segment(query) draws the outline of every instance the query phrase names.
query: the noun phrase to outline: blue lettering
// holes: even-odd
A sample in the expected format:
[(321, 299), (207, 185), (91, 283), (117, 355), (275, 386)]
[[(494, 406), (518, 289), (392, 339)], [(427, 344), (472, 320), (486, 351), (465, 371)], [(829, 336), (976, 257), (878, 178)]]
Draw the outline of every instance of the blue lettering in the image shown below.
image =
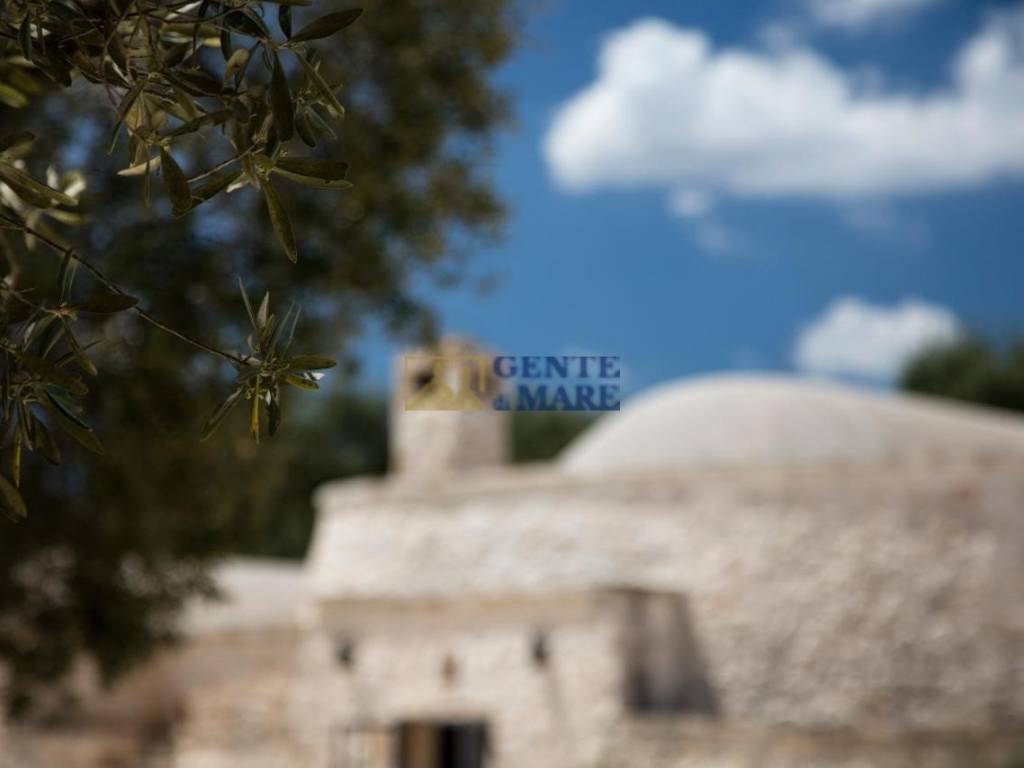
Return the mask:
[(589, 385), (581, 385), (576, 387), (577, 395), (577, 406), (576, 410), (596, 410), (597, 408), (593, 401), (594, 387)]
[(552, 404), (552, 410), (575, 410), (575, 409), (564, 386), (559, 386), (556, 389)]
[(621, 371), (618, 366), (618, 358), (611, 356), (603, 356), (599, 358), (600, 362), (600, 378), (620, 378)]
[(532, 378), (540, 378), (540, 359), (536, 356), (522, 356), (522, 377), (527, 379)]
[(619, 410), (620, 406), (619, 386), (614, 384), (604, 384), (599, 387), (600, 398), (599, 403), (599, 409), (604, 411), (615, 410)]
[(517, 368), (515, 358), (510, 356), (496, 356), (493, 362), (493, 368), (495, 375), (502, 379), (513, 377), (517, 374)]
[(536, 387), (533, 394), (528, 386), (524, 385), (520, 385), (517, 389), (517, 395), (516, 410), (523, 411), (530, 411), (549, 410), (546, 400), (547, 396), (547, 385), (541, 385)]
[(564, 357), (547, 356), (545, 359), (546, 370), (545, 368), (545, 376), (549, 378), (556, 376), (563, 379), (567, 377), (568, 373), (568, 358)]

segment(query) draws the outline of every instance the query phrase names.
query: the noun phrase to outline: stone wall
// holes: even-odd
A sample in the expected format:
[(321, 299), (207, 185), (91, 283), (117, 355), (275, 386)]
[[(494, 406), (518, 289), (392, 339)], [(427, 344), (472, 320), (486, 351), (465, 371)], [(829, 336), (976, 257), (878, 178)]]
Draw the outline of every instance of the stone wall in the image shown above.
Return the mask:
[(276, 630), (225, 633), (206, 637), (186, 648), (176, 661), (177, 674), (185, 686), (185, 718), (175, 734), (173, 768), (292, 768), (305, 765), (297, 751), (288, 706), (296, 678), (296, 657), (298, 638), (295, 631)]
[[(373, 759), (349, 760), (342, 756), (362, 752), (357, 743), (405, 721), (486, 722), (492, 747), (492, 768), (571, 768), (595, 765), (604, 746), (601, 737), (620, 715), (620, 666), (617, 652), (618, 616), (595, 596), (553, 596), (523, 600), (513, 598), (458, 602), (340, 602), (326, 607), (320, 630), (309, 635), (304, 651), (303, 670), (294, 712), (306, 738), (308, 768), (392, 768), (385, 753)], [(544, 635), (546, 659), (538, 661), (534, 652), (538, 632)], [(347, 645), (348, 662), (339, 661), (339, 644)]]
[(59, 721), (27, 722), (11, 727), (7, 744), (0, 752), (0, 768), (242, 768), (292, 768), (305, 765), (295, 750), (286, 704), (295, 680), (296, 636), (294, 631), (261, 630), (211, 634), (194, 638), (179, 650), (164, 653), (108, 691), (98, 690)]
[(625, 721), (616, 728), (609, 752), (599, 764), (600, 768), (800, 768), (995, 768), (1009, 767), (1009, 755), (1024, 746), (1024, 733), (982, 731), (904, 732), (833, 729), (756, 728), (697, 721), (683, 722), (662, 718)]
[[(369, 755), (394, 724), (405, 720), (485, 720), (492, 728), (497, 768), (806, 768), (995, 766), (1024, 727), (1024, 480), (1015, 465), (966, 465), (835, 467), (812, 472), (727, 470), (651, 475), (573, 477), (542, 469), (506, 470), (427, 482), (364, 481), (326, 486), (318, 496), (320, 523), (308, 566), (309, 583), (320, 600), (300, 628), (277, 625), (208, 633), (155, 663), (63, 728), (10, 728), (1, 752), (19, 768), (167, 768), (377, 768), (379, 762), (341, 763), (338, 751), (354, 746)], [(686, 596), (690, 653), (705, 671), (718, 720), (703, 722), (630, 714), (623, 697), (623, 648), (631, 644), (623, 586)], [(540, 664), (534, 651), (538, 633), (544, 635), (547, 659)], [(161, 729), (173, 730), (173, 751), (167, 745)]]
[[(1024, 504), (1024, 486), (1016, 466), (894, 466), (890, 465), (800, 472), (731, 470), (575, 479), (544, 471), (477, 474), (446, 485), (422, 486), (364, 482), (328, 486), (319, 493), (320, 522), (309, 565), (314, 589), (322, 597), (411, 597), (585, 590), (599, 585), (622, 584), (684, 593), (690, 598), (696, 633), (723, 716), (731, 722), (806, 726), (923, 729), (1010, 727), (1024, 725), (1024, 543), (1013, 527)], [(588, 664), (602, 664), (606, 651), (597, 649)]]

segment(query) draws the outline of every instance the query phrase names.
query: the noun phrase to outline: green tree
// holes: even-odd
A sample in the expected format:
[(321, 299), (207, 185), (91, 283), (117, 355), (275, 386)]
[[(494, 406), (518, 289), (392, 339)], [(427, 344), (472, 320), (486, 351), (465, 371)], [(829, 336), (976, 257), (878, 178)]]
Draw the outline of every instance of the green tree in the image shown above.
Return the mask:
[[(477, 242), (497, 235), (503, 214), (485, 173), (493, 134), (507, 117), (506, 101), (491, 83), (491, 74), (512, 48), (515, 24), (509, 3), (495, 0), (391, 0), (372, 4), (335, 44), (319, 45), (319, 71), (329, 83), (344, 83), (345, 122), (336, 139), (321, 135), (315, 148), (304, 148), (298, 129), (289, 146), (318, 159), (345, 158), (352, 187), (339, 194), (300, 184), (278, 188), (297, 241), (298, 262), (283, 258), (262, 190), (251, 186), (215, 196), (181, 218), (173, 218), (173, 200), (155, 190), (147, 210), (137, 177), (118, 176), (125, 159), (107, 154), (112, 108), (85, 82), (63, 89), (41, 80), (27, 105), (2, 112), (4, 130), (33, 132), (52, 157), (90, 172), (76, 209), (89, 215), (72, 230), (52, 220), (53, 232), (74, 245), (161, 322), (218, 350), (244, 349), (237, 276), (243, 274), (254, 298), (271, 286), (273, 308), (282, 292), (304, 310), (295, 332), (296, 349), (324, 351), (341, 360), (341, 385), (353, 363), (346, 344), (372, 322), (400, 336), (423, 338), (432, 332), (430, 313), (418, 295), (424, 279), (449, 284), (463, 273), (465, 258)], [(82, 401), (107, 448), (102, 458), (62, 445), (64, 461), (56, 471), (27, 456), (21, 486), (34, 514), (0, 535), (0, 654), (13, 672), (12, 700), (23, 703), (39, 680), (58, 680), (76, 654), (94, 658), (109, 679), (175, 636), (174, 619), (184, 599), (209, 588), (207, 570), (212, 559), (236, 549), (298, 555), (309, 531), (308, 494), (314, 484), (328, 477), (383, 468), (383, 407), (347, 402), (343, 394), (316, 401), (281, 396), (285, 427), (258, 447), (244, 437), (248, 409), (235, 408), (211, 440), (198, 442), (204, 421), (238, 378), (234, 366), (129, 315), (78, 317), (83, 344), (103, 375)], [(53, 270), (24, 238), (7, 236), (9, 263), (18, 265), (21, 287), (50, 285)], [(173, 152), (183, 170), (213, 168), (221, 157), (212, 143), (192, 133), (179, 141)], [(319, 2), (314, 10), (293, 8), (296, 32), (317, 16), (345, 11), (345, 6)], [(202, 52), (202, 67), (224, 67), (219, 49)], [(280, 41), (275, 5), (261, 17)], [(301, 82), (300, 63), (284, 65), (291, 83)], [(208, 14), (243, 4), (210, 3)]]
[(908, 363), (900, 378), (900, 386), (906, 390), (1024, 412), (1024, 343), (1017, 342), (1002, 349), (979, 338), (968, 338), (949, 344), (926, 349)]
[[(253, 453), (252, 461), (262, 467), (264, 476), (274, 479), (255, 489), (244, 515), (240, 515), (241, 530), (232, 545), (235, 550), (246, 554), (293, 558), (304, 557), (313, 529), (313, 510), (310, 500), (311, 492), (325, 482), (353, 477), (384, 474), (388, 467), (388, 451), (387, 400), (381, 396), (343, 389), (329, 393), (324, 401), (296, 417), (289, 428), (270, 444)], [(275, 476), (282, 467), (287, 468), (283, 483)]]
[[(345, 114), (311, 44), (330, 38), (359, 18), (361, 8), (319, 15), (294, 32), (291, 0), (277, 2), (277, 33), (266, 22), (267, 5), (249, 0), (222, 3), (153, 2), (149, 0), (77, 0), (73, 2), (13, 0), (0, 7), (0, 100), (13, 109), (28, 106), (41, 90), (44, 78), (65, 89), (91, 82), (78, 97), (113, 107), (108, 134), (111, 153), (124, 132), (128, 151), (120, 175), (142, 178), (142, 203), (149, 208), (151, 176), (159, 169), (173, 216), (180, 217), (227, 192), (250, 186), (261, 193), (277, 240), (291, 261), (297, 260), (298, 246), (274, 177), (321, 189), (347, 189), (346, 162), (295, 151), (294, 135), (315, 147), (317, 132), (335, 135), (327, 118), (337, 121)], [(79, 223), (75, 209), (88, 180), (78, 171), (58, 175), (51, 165), (42, 177), (26, 163), (36, 143), (36, 133), (22, 129), (0, 137), (0, 229), (56, 256), (42, 278), (26, 281), (21, 256), (5, 237), (1, 243), (8, 267), (0, 292), (0, 333), (3, 440), (11, 446), (10, 476), (0, 474), (0, 508), (13, 519), (27, 515), (19, 490), (23, 448), (59, 465), (62, 456), (51, 431), (55, 426), (93, 453), (103, 454), (101, 439), (83, 419), (80, 401), (90, 390), (84, 378), (100, 374), (78, 327), (79, 316), (132, 310), (144, 321), (235, 367), (237, 383), (207, 424), (205, 438), (234, 406), (248, 400), (250, 433), (258, 442), (264, 420), (272, 435), (280, 422), (280, 387), (318, 388), (311, 371), (334, 366), (326, 356), (295, 355), (290, 351), (299, 312), (291, 307), (282, 317), (272, 314), (266, 295), (256, 310), (241, 289), (252, 331), (244, 351), (226, 351), (157, 319), (80, 249), (64, 241), (54, 225)], [(182, 167), (180, 149), (194, 135), (220, 157)], [(84, 297), (75, 289), (74, 276), (81, 266), (100, 291)]]
[(594, 418), (588, 414), (567, 411), (527, 412), (513, 411), (512, 416), (512, 459), (516, 462), (546, 461), (553, 458), (584, 430), (594, 422)]

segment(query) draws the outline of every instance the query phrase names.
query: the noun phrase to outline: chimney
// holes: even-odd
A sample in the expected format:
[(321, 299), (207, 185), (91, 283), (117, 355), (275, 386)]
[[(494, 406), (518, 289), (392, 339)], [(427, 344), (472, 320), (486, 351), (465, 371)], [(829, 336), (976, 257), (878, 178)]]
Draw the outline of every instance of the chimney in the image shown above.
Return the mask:
[(428, 478), (502, 464), (506, 461), (508, 441), (508, 412), (494, 410), (492, 402), (501, 389), (491, 367), (493, 354), (465, 338), (446, 337), (434, 347), (409, 350), (395, 361), (390, 427), (391, 472), (406, 477)]

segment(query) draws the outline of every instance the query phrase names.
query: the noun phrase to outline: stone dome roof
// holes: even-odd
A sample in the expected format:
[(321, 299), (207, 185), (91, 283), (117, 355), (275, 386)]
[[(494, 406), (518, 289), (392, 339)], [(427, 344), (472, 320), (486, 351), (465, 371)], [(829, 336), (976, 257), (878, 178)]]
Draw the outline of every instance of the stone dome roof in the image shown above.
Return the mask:
[(822, 381), (782, 375), (721, 375), (680, 381), (657, 387), (625, 402), (621, 411), (604, 417), (573, 442), (557, 459), (563, 468), (572, 471), (742, 465), (747, 466), (809, 465), (853, 461), (937, 461), (990, 459), (1009, 455), (1024, 458), (1024, 418), (1002, 411), (958, 404), (928, 397), (864, 390)]

